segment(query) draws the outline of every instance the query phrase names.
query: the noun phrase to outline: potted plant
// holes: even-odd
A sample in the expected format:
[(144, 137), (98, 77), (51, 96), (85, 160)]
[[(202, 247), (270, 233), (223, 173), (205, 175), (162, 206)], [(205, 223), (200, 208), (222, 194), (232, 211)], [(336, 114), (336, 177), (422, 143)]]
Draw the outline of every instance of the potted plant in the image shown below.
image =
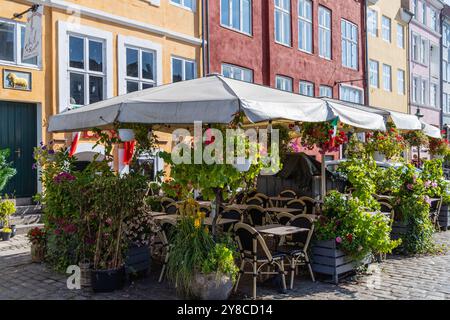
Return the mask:
[(449, 142), (447, 139), (443, 139), (429, 138), (429, 150), (432, 155), (436, 157), (443, 158), (449, 154), (450, 150), (449, 146)]
[(325, 197), (323, 211), (316, 225), (316, 238), (312, 247), (312, 267), (315, 272), (331, 275), (335, 283), (338, 283), (339, 277), (342, 274), (353, 270), (360, 265), (370, 263), (372, 254), (389, 253), (401, 243), (398, 240), (394, 241), (390, 239), (390, 229), (389, 222), (382, 214), (372, 214), (365, 211), (363, 207), (363, 203), (356, 197), (343, 195), (336, 191), (332, 191)]
[(348, 142), (348, 138), (345, 132), (337, 129), (337, 119), (332, 122), (308, 123), (302, 123), (300, 135), (301, 136), (302, 144), (306, 149), (312, 150), (316, 147), (320, 149), (320, 152), (324, 154), (326, 153), (339, 151), (340, 146)]
[(212, 236), (202, 222), (205, 215), (199, 212), (193, 216), (184, 215), (177, 224), (176, 228), (171, 240), (171, 248), (170, 255), (167, 267), (167, 275), (170, 280), (177, 285), (177, 291), (182, 297), (206, 300), (215, 299), (223, 300), (228, 298), (231, 292), (238, 269), (235, 264), (234, 259), (235, 249), (229, 244), (232, 242), (214, 241)]
[(128, 242), (128, 246), (125, 255), (125, 269), (127, 275), (140, 276), (147, 274), (151, 265), (151, 259), (149, 246), (156, 231), (157, 227), (149, 211), (142, 210), (136, 215), (131, 217), (125, 222), (124, 229), (124, 235)]
[(430, 142), (429, 139), (422, 130), (412, 130), (414, 131), (409, 131), (403, 134), (403, 137), (405, 141), (409, 146), (414, 147), (428, 146), (429, 142)]
[(44, 261), (45, 252), (46, 238), (46, 232), (42, 229), (37, 227), (32, 229), (27, 233), (28, 240), (31, 242), (31, 254), (32, 262), (36, 262), (39, 263)]
[(15, 206), (13, 201), (9, 200), (1, 200), (0, 198), (0, 222), (1, 220), (3, 226), (2, 233), (2, 237), (3, 241), (9, 241), (11, 237), (11, 235), (13, 231), (10, 227), (9, 224), (9, 218), (16, 210)]
[(1, 232), (1, 236), (3, 241), (9, 241), (11, 237), (12, 229), (11, 229), (8, 227), (3, 227), (0, 231)]
[(370, 132), (366, 133), (366, 148), (367, 152), (373, 156), (375, 160), (379, 161), (392, 160), (400, 158), (401, 154), (404, 150), (406, 146), (405, 139), (399, 132), (395, 127), (391, 127), (385, 132), (380, 131)]

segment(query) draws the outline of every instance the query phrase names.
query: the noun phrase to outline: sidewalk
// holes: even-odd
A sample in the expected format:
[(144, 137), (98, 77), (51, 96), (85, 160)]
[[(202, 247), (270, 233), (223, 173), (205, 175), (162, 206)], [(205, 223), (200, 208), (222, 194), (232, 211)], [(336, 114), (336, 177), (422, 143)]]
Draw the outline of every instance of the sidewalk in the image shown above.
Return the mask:
[[(288, 294), (277, 294), (276, 289), (258, 286), (258, 296), (264, 299), (340, 300), (345, 299), (355, 300), (366, 299), (424, 299), (428, 300), (437, 299), (450, 299), (450, 253), (441, 256), (403, 257), (392, 256), (385, 262), (381, 264), (373, 264), (370, 268), (371, 274), (357, 277), (359, 279), (346, 281), (338, 286), (332, 284), (321, 282), (312, 283), (307, 276), (296, 280), (294, 290), (288, 290)], [(158, 300), (171, 299), (176, 299), (176, 293), (172, 286), (166, 282), (159, 284), (157, 280), (159, 273), (159, 266), (155, 266), (148, 278), (135, 282), (121, 291), (104, 294), (95, 294), (88, 290), (67, 290), (65, 275), (57, 274), (42, 264), (31, 264), (29, 245), (24, 235), (15, 236), (10, 242), (0, 242), (0, 299), (83, 299), (154, 299)], [(249, 296), (251, 288), (248, 276), (240, 286), (239, 294), (234, 298), (245, 298)], [(450, 232), (443, 232), (435, 235), (437, 243), (450, 245)]]

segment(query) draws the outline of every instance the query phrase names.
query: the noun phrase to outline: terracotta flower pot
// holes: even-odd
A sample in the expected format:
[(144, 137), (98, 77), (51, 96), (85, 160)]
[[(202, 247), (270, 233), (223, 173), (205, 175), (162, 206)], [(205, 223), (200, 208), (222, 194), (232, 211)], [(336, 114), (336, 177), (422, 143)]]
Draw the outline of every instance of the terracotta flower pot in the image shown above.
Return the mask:
[(31, 254), (32, 262), (39, 263), (43, 262), (44, 261), (45, 253), (44, 247), (38, 244), (32, 244), (31, 247)]

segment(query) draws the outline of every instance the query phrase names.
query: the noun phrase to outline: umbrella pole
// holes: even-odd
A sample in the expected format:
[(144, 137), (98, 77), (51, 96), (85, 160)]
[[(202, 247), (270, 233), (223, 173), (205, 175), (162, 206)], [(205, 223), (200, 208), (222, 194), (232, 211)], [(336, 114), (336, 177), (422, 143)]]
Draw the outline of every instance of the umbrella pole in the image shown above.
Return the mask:
[(322, 200), (325, 198), (326, 192), (326, 171), (325, 158), (325, 154), (321, 154), (321, 198)]

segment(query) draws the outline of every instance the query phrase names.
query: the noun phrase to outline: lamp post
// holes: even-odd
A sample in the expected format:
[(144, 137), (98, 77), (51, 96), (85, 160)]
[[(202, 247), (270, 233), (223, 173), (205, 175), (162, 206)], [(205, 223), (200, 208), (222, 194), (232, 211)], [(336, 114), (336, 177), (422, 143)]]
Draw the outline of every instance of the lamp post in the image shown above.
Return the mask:
[[(421, 147), (420, 145), (418, 146), (417, 147), (418, 161), (417, 165), (419, 168), (421, 164), (420, 151)], [(415, 114), (418, 119), (421, 120), (424, 116), (421, 112), (420, 108), (418, 107)]]

